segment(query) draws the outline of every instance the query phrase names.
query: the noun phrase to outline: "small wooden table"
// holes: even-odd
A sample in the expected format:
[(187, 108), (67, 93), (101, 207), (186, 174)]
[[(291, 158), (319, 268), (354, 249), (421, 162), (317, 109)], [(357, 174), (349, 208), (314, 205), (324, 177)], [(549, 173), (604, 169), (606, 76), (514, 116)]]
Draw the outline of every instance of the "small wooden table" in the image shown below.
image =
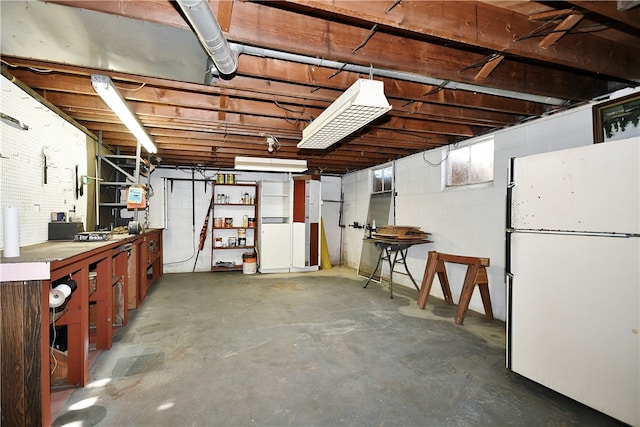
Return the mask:
[(445, 254), (430, 250), (418, 299), (418, 305), (421, 309), (425, 308), (434, 278), (437, 272), (445, 300), (450, 305), (454, 305), (445, 267), (445, 262), (461, 264), (467, 265), (467, 270), (463, 284), (457, 311), (455, 317), (455, 324), (462, 325), (468, 309), (469, 304), (475, 285), (479, 288), (486, 316), (489, 320), (493, 319), (492, 309), (488, 285), (488, 276), (486, 270), (490, 263), (489, 258), (483, 258)]
[(408, 249), (412, 246), (420, 244), (431, 243), (430, 240), (423, 238), (405, 238), (383, 237), (373, 237), (367, 240), (372, 241), (380, 251), (376, 265), (364, 286), (366, 289), (375, 274), (383, 260), (388, 261), (390, 270), (389, 282), (390, 284), (390, 298), (393, 299), (393, 274), (396, 264), (400, 264), (404, 265), (404, 269), (418, 291), (420, 290), (409, 270), (406, 263), (406, 256)]

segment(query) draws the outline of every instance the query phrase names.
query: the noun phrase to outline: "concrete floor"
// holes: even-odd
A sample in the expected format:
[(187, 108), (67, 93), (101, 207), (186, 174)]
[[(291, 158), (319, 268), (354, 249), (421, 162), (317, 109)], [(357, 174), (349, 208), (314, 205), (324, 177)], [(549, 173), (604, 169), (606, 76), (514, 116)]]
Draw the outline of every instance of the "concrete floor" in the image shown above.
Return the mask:
[(339, 425), (396, 426), (597, 426), (620, 425), (614, 420), (505, 369), (505, 323), (485, 320), (484, 316), (470, 311), (463, 327), (453, 324), (454, 308), (432, 297), (425, 311), (417, 309), (417, 291), (396, 285), (394, 299), (390, 299), (386, 286), (373, 283), (363, 290), (364, 281), (351, 268), (297, 274), (244, 275), (240, 272), (167, 274), (153, 286), (143, 305), (131, 314), (129, 326), (117, 332), (112, 350), (102, 352), (91, 367), (89, 386), (74, 390), (52, 425), (133, 426), (247, 426), (256, 425), (335, 426)]

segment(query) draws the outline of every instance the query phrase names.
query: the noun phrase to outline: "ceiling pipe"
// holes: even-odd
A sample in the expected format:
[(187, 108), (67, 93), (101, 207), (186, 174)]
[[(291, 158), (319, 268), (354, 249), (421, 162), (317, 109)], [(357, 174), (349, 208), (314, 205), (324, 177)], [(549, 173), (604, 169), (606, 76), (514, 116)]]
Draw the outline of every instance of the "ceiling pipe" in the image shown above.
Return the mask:
[(177, 0), (178, 4), (189, 21), (200, 42), (213, 61), (218, 71), (223, 74), (228, 75), (232, 74), (237, 70), (238, 64), (238, 55), (229, 44), (223, 34), (221, 28), (211, 10), (206, 0)]
[(390, 78), (440, 87), (441, 89), (461, 90), (492, 95), (557, 106), (565, 104), (566, 100), (532, 94), (457, 82), (449, 81), (411, 73), (388, 70), (322, 59), (296, 54), (244, 45), (231, 43), (231, 48), (237, 53), (301, 63), (310, 65), (319, 66), (362, 74)]

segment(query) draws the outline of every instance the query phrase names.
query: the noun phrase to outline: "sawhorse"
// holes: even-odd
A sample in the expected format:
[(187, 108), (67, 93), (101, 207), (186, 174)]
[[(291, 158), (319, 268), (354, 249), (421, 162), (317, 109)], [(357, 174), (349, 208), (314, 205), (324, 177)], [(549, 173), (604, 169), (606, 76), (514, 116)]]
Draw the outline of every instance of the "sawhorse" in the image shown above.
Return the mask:
[(455, 324), (462, 325), (465, 318), (474, 288), (477, 284), (479, 288), (486, 316), (489, 320), (493, 320), (493, 315), (488, 285), (488, 276), (486, 270), (490, 263), (489, 258), (483, 258), (452, 255), (430, 251), (429, 253), (421, 288), (419, 294), (418, 301), (418, 305), (421, 309), (425, 308), (436, 273), (437, 273), (445, 299), (448, 305), (454, 305), (450, 287), (446, 272), (445, 262), (467, 265), (467, 269), (455, 318)]

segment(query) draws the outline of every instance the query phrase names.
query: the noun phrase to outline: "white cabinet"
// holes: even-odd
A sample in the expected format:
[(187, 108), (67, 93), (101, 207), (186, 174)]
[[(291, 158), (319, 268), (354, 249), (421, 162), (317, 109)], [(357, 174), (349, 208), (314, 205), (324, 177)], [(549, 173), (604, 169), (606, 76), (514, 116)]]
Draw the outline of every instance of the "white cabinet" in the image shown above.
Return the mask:
[(320, 267), (320, 178), (304, 174), (285, 181), (274, 181), (264, 180), (259, 183), (260, 203), (260, 213), (258, 223), (260, 236), (258, 253), (259, 259), (259, 269), (261, 273), (298, 271), (314, 271)]
[(292, 188), (290, 180), (284, 181), (261, 180), (259, 184), (260, 204), (261, 208), (258, 218), (258, 225), (260, 236), (258, 245), (259, 269), (260, 273), (289, 272), (291, 264), (291, 242)]

